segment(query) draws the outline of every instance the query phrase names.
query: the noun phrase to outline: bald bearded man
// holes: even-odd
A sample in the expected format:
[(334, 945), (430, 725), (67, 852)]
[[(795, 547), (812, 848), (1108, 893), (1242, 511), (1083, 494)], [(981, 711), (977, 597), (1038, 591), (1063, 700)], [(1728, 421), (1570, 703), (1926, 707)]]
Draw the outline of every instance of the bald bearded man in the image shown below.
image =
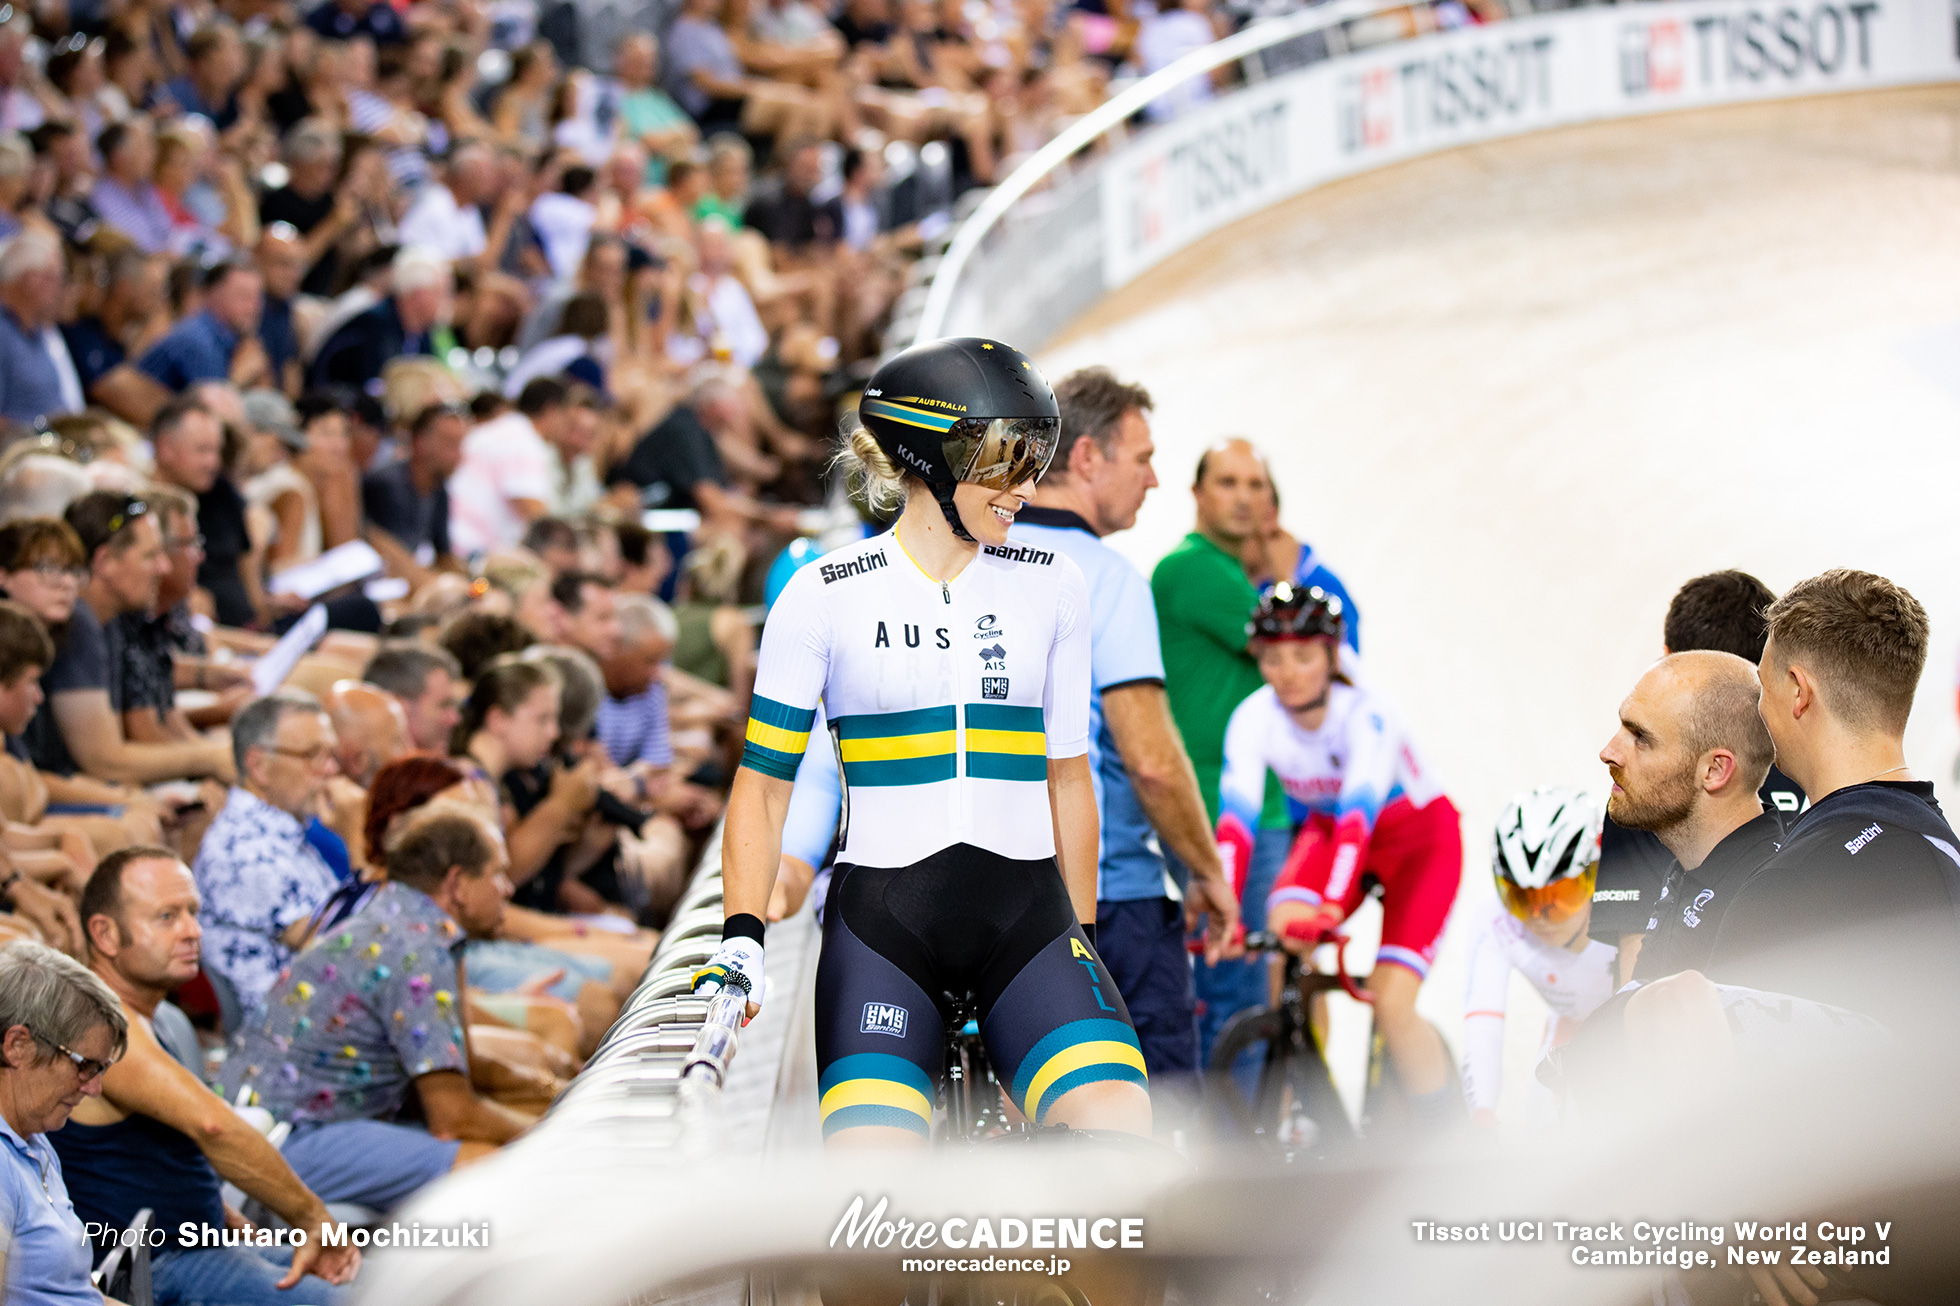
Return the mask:
[(1697, 651), (1666, 656), (1647, 671), (1620, 706), (1620, 727), (1599, 754), (1614, 780), (1607, 813), (1622, 826), (1653, 832), (1674, 857), (1634, 962), (1634, 977), (1644, 981), (1703, 967), (1730, 896), (1774, 853), (1782, 831), (1779, 815), (1765, 809), (1758, 792), (1774, 758), (1774, 748), (1758, 709), (1760, 686), (1754, 665), (1725, 652)]

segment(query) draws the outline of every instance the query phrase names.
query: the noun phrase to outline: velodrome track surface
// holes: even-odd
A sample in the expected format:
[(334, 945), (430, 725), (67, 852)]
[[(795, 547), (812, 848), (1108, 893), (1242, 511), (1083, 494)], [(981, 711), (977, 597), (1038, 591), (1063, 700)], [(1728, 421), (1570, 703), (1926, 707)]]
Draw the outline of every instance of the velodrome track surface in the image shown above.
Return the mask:
[[(1745, 567), (1777, 589), (1831, 566), (1861, 566), (1905, 583), (1933, 616), (1934, 648), (1907, 739), (1910, 764), (1954, 802), (1954, 673), (1960, 613), (1960, 225), (1960, 89), (1860, 93), (1581, 126), (1459, 149), (1324, 187), (1238, 222), (1165, 261), (1073, 323), (1040, 358), (1050, 378), (1098, 362), (1152, 390), (1160, 478), (1134, 530), (1110, 540), (1147, 572), (1190, 526), (1189, 474), (1201, 449), (1222, 435), (1249, 435), (1270, 453), (1290, 528), (1317, 547), (1357, 597), (1370, 679), (1392, 693), (1465, 818), (1466, 879), (1423, 1005), (1454, 1040), (1469, 942), (1495, 902), (1487, 876), (1490, 822), (1513, 791), (1555, 781), (1607, 789), (1597, 752), (1614, 728), (1616, 704), (1659, 650), (1661, 615), (1681, 580), (1718, 567)], [(1504, 1114), (1517, 1121), (1544, 1010), (1521, 980), (1514, 983)]]

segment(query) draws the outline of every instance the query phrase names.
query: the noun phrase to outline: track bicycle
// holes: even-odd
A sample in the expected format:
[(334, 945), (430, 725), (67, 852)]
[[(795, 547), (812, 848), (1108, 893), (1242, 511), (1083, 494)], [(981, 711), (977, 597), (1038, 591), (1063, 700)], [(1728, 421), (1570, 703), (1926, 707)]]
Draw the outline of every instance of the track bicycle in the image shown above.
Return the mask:
[[(1229, 1020), (1214, 1043), (1206, 1071), (1208, 1097), (1221, 1104), (1239, 1134), (1296, 1159), (1327, 1159), (1361, 1143), (1411, 1133), (1415, 1121), (1380, 1030), (1370, 1021), (1369, 1052), (1359, 1127), (1351, 1121), (1336, 1087), (1312, 1008), (1315, 997), (1338, 991), (1371, 1008), (1374, 997), (1348, 971), (1345, 959), (1348, 936), (1330, 929), (1316, 939), (1314, 949), (1331, 944), (1335, 953), (1331, 972), (1312, 966), (1313, 950), (1302, 956), (1286, 950), (1277, 934), (1264, 931), (1247, 934), (1243, 944), (1248, 955), (1283, 953), (1284, 966), (1277, 1005), (1242, 1011)], [(1450, 1085), (1457, 1085), (1454, 1063), (1449, 1062)]]

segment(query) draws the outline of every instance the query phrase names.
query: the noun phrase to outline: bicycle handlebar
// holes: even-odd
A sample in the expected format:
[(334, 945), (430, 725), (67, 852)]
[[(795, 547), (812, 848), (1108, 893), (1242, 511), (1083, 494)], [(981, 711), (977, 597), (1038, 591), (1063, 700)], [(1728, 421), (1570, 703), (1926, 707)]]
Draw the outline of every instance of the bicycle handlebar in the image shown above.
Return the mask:
[[(1330, 928), (1321, 931), (1313, 938), (1311, 946), (1316, 947), (1322, 944), (1333, 944), (1336, 949), (1335, 965), (1332, 974), (1339, 982), (1342, 989), (1355, 1001), (1366, 1004), (1373, 1004), (1374, 995), (1356, 984), (1345, 963), (1345, 949), (1350, 941), (1348, 936), (1336, 929)], [(1243, 946), (1246, 953), (1275, 952), (1288, 951), (1280, 935), (1271, 931), (1255, 931), (1244, 934)], [(1192, 941), (1187, 945), (1194, 953), (1202, 950), (1202, 942)], [(1316, 975), (1328, 973), (1315, 970)]]

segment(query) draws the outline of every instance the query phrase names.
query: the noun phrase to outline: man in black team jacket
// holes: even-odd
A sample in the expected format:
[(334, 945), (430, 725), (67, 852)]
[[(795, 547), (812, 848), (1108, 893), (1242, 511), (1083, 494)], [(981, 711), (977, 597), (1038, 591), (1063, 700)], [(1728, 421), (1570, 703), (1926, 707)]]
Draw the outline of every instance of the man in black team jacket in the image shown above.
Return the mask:
[[(1668, 845), (1649, 828), (1632, 828), (1608, 807), (1589, 929), (1592, 938), (1620, 949), (1619, 977), (1623, 982), (1634, 975), (1643, 935), (1658, 918), (1657, 900), (1676, 860)], [(1663, 625), (1663, 649), (1668, 655), (1703, 650), (1724, 652), (1746, 660), (1752, 667), (1760, 660), (1767, 632), (1765, 612), (1776, 596), (1757, 578), (1741, 571), (1727, 570), (1696, 577), (1683, 584), (1671, 600)], [(1773, 764), (1757, 786), (1762, 807), (1788, 827), (1804, 804), (1800, 787)]]
[(1773, 853), (1783, 828), (1777, 813), (1766, 810), (1758, 792), (1774, 749), (1758, 711), (1757, 668), (1726, 652), (1701, 651), (1668, 655), (1645, 673), (1620, 707), (1621, 725), (1600, 754), (1614, 780), (1607, 813), (1622, 829), (1654, 838), (1668, 856), (1667, 869), (1639, 949), (1636, 977), (1645, 980), (1702, 966), (1730, 897)]
[(1798, 584), (1769, 608), (1769, 638), (1759, 666), (1762, 714), (1784, 769), (1801, 784), (1812, 805), (1787, 833), (1777, 853), (1737, 891), (1724, 916), (1703, 970), (1716, 983), (1762, 989), (1848, 1008), (1903, 1030), (1930, 1016), (1918, 1033), (1948, 1036), (1960, 1011), (1960, 843), (1933, 797), (1932, 783), (1914, 780), (1905, 762), (1902, 737), (1927, 652), (1929, 628), (1923, 608), (1905, 589), (1870, 573), (1836, 569)]

